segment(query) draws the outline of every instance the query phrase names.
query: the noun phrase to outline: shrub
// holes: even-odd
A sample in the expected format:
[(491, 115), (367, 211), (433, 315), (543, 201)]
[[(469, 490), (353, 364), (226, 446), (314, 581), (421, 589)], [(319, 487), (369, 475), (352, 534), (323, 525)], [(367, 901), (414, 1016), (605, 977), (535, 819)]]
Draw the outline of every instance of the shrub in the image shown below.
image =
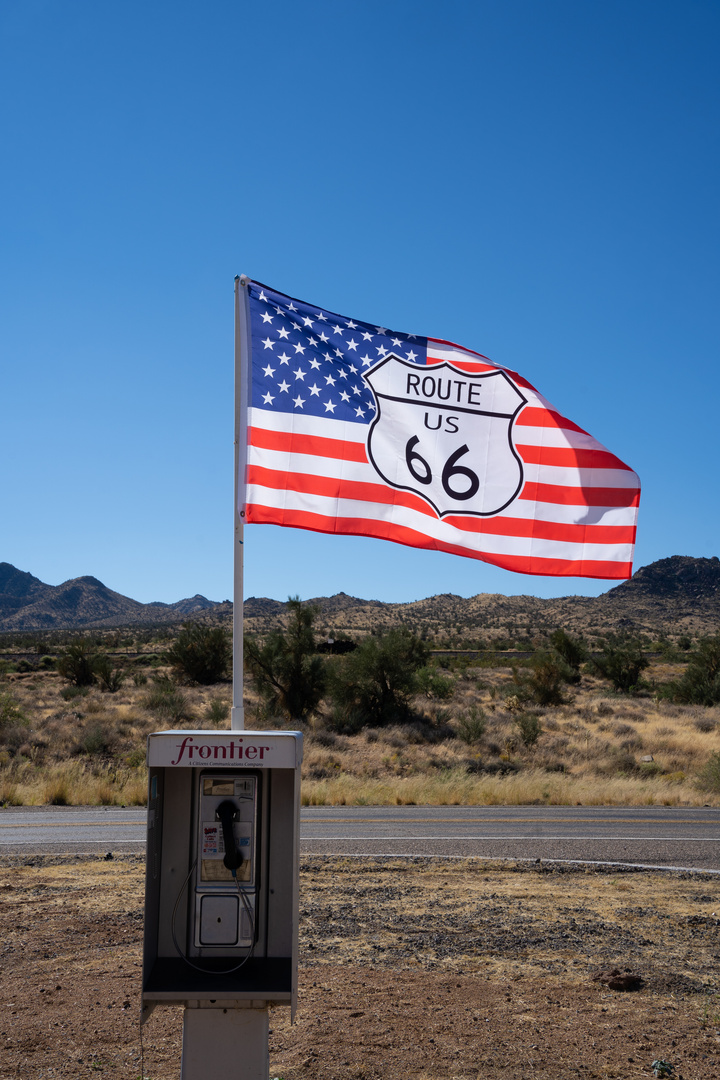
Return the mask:
[(457, 721), (457, 734), (460, 739), (469, 745), (479, 741), (483, 736), (486, 726), (486, 717), (484, 711), (480, 708), (476, 706), (472, 706), (468, 712), (460, 715)]
[(649, 662), (643, 653), (639, 642), (627, 641), (625, 642), (606, 643), (600, 655), (592, 658), (592, 665), (601, 676), (611, 682), (615, 690), (624, 693), (632, 693), (639, 688), (641, 672), (648, 667)]
[(521, 712), (514, 715), (513, 719), (518, 729), (523, 743), (526, 747), (530, 747), (534, 745), (542, 733), (542, 727), (539, 718), (537, 714), (526, 712)]
[(418, 689), (418, 673), (427, 663), (430, 654), (427, 645), (419, 638), (404, 628), (393, 630), (382, 636), (367, 638), (333, 670), (332, 691), (336, 707), (333, 727), (343, 723), (345, 731), (360, 729), (363, 725), (376, 726), (407, 722), (411, 715), (409, 699)]
[(583, 640), (571, 637), (562, 629), (558, 629), (552, 635), (550, 640), (553, 648), (568, 666), (574, 674), (568, 681), (576, 682), (580, 680), (579, 668), (588, 658), (588, 650)]
[(166, 659), (176, 671), (192, 682), (204, 685), (214, 684), (226, 678), (228, 673), (232, 654), (231, 637), (223, 627), (210, 627), (197, 624), (186, 624), (166, 654)]
[(106, 755), (111, 753), (115, 745), (115, 739), (108, 729), (103, 724), (96, 724), (85, 733), (79, 740), (77, 746), (77, 752), (92, 755)]
[(701, 641), (694, 656), (690, 661), (683, 675), (680, 679), (665, 686), (661, 694), (680, 704), (695, 704), (708, 706), (720, 703), (720, 634)]
[(313, 624), (319, 611), (315, 606), (303, 605), (296, 596), (288, 601), (290, 616), (286, 631), (275, 631), (269, 634), (262, 646), (252, 638), (246, 638), (244, 644), (246, 667), (265, 705), (265, 713), (284, 716), (291, 721), (304, 721), (315, 712), (324, 694), (326, 683), (325, 662), (316, 654), (313, 633)]
[(714, 751), (710, 756), (698, 776), (698, 786), (705, 791), (720, 794), (720, 752)]
[(88, 693), (89, 687), (85, 686), (79, 687), (74, 685), (70, 685), (60, 689), (60, 696), (66, 701), (71, 701), (76, 699), (79, 697), (85, 697)]
[(191, 714), (185, 694), (166, 676), (161, 676), (155, 679), (143, 702), (144, 706), (162, 717), (177, 722), (191, 719)]
[(102, 654), (98, 656), (95, 665), (95, 673), (102, 692), (107, 693), (114, 693), (118, 691), (126, 678), (124, 671), (119, 668), (113, 668), (108, 655)]
[(417, 672), (417, 682), (418, 692), (422, 694), (429, 699), (448, 700), (455, 694), (455, 682), (452, 678), (442, 675), (430, 666), (425, 666)]
[(219, 698), (213, 698), (206, 708), (204, 716), (207, 722), (217, 726), (227, 721), (230, 713), (230, 705), (226, 702)]
[(82, 639), (71, 643), (55, 662), (58, 673), (71, 684), (77, 687), (91, 686), (95, 680), (95, 671), (98, 655), (89, 641)]
[(0, 731), (7, 727), (18, 725), (24, 725), (28, 723), (26, 716), (11, 693), (6, 690), (0, 693)]

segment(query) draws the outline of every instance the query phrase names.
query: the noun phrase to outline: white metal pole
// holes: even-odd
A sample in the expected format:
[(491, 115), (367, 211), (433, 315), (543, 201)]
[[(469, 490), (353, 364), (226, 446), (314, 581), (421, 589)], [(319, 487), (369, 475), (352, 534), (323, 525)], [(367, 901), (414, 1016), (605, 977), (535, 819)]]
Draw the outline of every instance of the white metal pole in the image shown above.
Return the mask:
[(243, 594), (245, 486), (246, 444), (246, 417), (250, 350), (246, 284), (248, 279), (244, 276), (235, 278), (235, 426), (234, 449), (235, 454), (234, 513), (234, 563), (233, 612), (233, 703), (231, 713), (231, 730), (241, 730), (245, 728), (243, 698)]

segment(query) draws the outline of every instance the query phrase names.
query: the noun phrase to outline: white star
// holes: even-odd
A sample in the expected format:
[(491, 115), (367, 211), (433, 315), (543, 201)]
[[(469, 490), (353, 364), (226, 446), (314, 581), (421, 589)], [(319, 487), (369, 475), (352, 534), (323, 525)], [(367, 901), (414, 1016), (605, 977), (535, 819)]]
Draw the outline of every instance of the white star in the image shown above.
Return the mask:
[(308, 339), (309, 344), (311, 347), (315, 347), (318, 343), (316, 339), (314, 337), (310, 336)]
[(342, 328), (337, 325), (336, 324), (333, 328), (333, 332), (338, 335), (342, 336), (343, 330)]
[(294, 305), (291, 301), (288, 305), (288, 310), (293, 312), (297, 311), (296, 307)]
[(358, 344), (354, 339), (350, 339), (347, 344), (347, 348), (350, 350), (357, 350)]
[(360, 417), (364, 417), (365, 413), (365, 411), (362, 407), (358, 406), (355, 412), (355, 415)]
[(409, 334), (405, 336), (407, 336), (408, 340), (416, 340), (416, 335), (414, 334)]
[(289, 388), (289, 383), (288, 383), (284, 381), (283, 382), (279, 384), (279, 390), (282, 392), (288, 392)]
[(341, 359), (343, 358), (343, 352), (339, 349), (335, 348), (335, 356)]
[(263, 369), (265, 376), (270, 377), (274, 374), (274, 369), (269, 365), (268, 365)]
[(328, 374), (330, 375), (325, 376), (326, 384), (334, 386), (335, 384), (335, 380), (332, 375), (333, 374)]
[(326, 351), (325, 355), (324, 353), (324, 358), (329, 362), (331, 362), (333, 358), (329, 351)]
[(359, 395), (361, 393), (361, 389), (357, 386), (353, 386), (352, 389), (353, 394)]
[(348, 320), (346, 326), (347, 324), (347, 328), (351, 329), (351, 330), (356, 328), (358, 326), (352, 320)]
[(311, 368), (315, 369), (313, 370), (318, 370), (320, 366), (319, 362), (316, 358), (312, 358), (309, 362)]
[(305, 374), (306, 374), (300, 367), (294, 371), (296, 381), (299, 380), (304, 380)]
[(384, 356), (388, 351), (387, 347), (382, 346), (378, 346), (380, 347), (376, 347), (376, 351), (381, 355), (379, 356)]
[(304, 326), (311, 328), (312, 328), (313, 324), (312, 320), (308, 317), (304, 317), (303, 322)]
[(289, 364), (289, 360), (290, 358), (288, 354), (284, 352), (283, 354), (280, 354), (279, 359), (282, 365), (283, 364)]
[(274, 343), (269, 337), (265, 339), (264, 339), (262, 343), (263, 343), (265, 349), (269, 349), (268, 348), (272, 349), (274, 345)]
[(410, 350), (407, 355), (407, 359), (411, 361), (412, 363), (416, 359), (417, 355), (414, 351)]
[(304, 406), (305, 400), (303, 399), (298, 395), (299, 396), (294, 399), (294, 403), (295, 407), (299, 407), (300, 408)]
[(267, 298), (264, 293), (265, 292), (261, 290), (258, 299), (263, 302), (268, 302)]
[(346, 391), (343, 390), (340, 395), (342, 401), (347, 402), (350, 400), (349, 396)]
[(283, 316), (285, 315), (285, 311), (279, 306), (278, 305), (275, 309), (277, 314)]
[(369, 341), (371, 340), (373, 335), (366, 331), (365, 330), (362, 335), (364, 341)]
[(316, 316), (317, 319), (322, 321), (326, 321), (326, 317), (322, 312), (318, 312)]
[(353, 364), (350, 364), (349, 369), (352, 374), (356, 374), (358, 370)]
[(264, 312), (266, 313), (262, 313), (262, 319), (264, 323), (272, 323), (273, 319), (274, 318), (268, 314), (270, 313)]
[(365, 356), (361, 358), (364, 366), (369, 366), (374, 363), (374, 360), (367, 355), (367, 352)]
[(329, 399), (325, 404), (324, 402), (326, 412), (330, 412), (333, 413), (335, 408), (335, 404)]
[(401, 340), (398, 338), (392, 338), (392, 342), (395, 347), (399, 348), (402, 344)]
[(303, 345), (298, 343), (294, 345), (294, 346), (296, 353), (304, 353), (305, 349)]
[(290, 333), (288, 329), (284, 327), (280, 327), (278, 331), (279, 337), (285, 340), (289, 338), (289, 333)]
[(320, 340), (324, 343), (327, 343), (329, 339), (327, 335), (324, 332), (319, 335)]
[(341, 378), (346, 379), (348, 378), (348, 373), (344, 368), (340, 368), (339, 373)]
[(383, 327), (375, 327), (377, 334), (386, 335), (387, 333), (387, 329)]
[(274, 396), (268, 392), (263, 396), (263, 403), (268, 404), (272, 404), (273, 400), (274, 400)]
[(316, 385), (318, 384), (313, 384), (313, 385), (309, 387), (310, 392), (312, 396), (318, 396), (320, 392), (320, 388)]

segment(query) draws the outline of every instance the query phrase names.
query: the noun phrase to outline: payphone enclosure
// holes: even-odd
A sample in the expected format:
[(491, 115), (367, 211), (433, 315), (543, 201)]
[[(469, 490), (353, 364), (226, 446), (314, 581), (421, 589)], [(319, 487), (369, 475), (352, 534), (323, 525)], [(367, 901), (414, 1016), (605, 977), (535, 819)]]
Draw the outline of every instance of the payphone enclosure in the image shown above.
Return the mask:
[(158, 1004), (229, 1005), (263, 1008), (268, 1004), (289, 1005), (295, 1012), (297, 985), (300, 771), (303, 738), (300, 732), (247, 730), (220, 732), (182, 730), (153, 733), (148, 738), (148, 812), (142, 1010), (143, 1021)]

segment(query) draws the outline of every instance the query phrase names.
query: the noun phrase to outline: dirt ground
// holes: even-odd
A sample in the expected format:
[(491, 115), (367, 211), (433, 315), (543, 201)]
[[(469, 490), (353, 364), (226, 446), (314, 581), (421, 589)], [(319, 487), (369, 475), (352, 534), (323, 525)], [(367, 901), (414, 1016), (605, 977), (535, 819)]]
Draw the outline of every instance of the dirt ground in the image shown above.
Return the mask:
[[(291, 1080), (430, 1080), (612, 1078), (623, 1080), (652, 1076), (652, 1061), (663, 1059), (685, 1080), (717, 1080), (720, 1076), (720, 877), (651, 871), (626, 872), (474, 861), (311, 859), (303, 860), (300, 1001), (297, 1023), (291, 1028), (287, 1008), (271, 1012), (271, 1076)], [(143, 905), (143, 864), (140, 857), (126, 856), (107, 861), (83, 858), (3, 858), (0, 863), (0, 1078), (102, 1077), (106, 1080), (137, 1080), (141, 1075), (139, 1001)], [(180, 1075), (181, 1009), (157, 1009), (142, 1031), (143, 1076), (152, 1080), (173, 1080)], [(595, 973), (611, 966), (643, 977), (640, 989), (624, 993), (592, 979)]]

